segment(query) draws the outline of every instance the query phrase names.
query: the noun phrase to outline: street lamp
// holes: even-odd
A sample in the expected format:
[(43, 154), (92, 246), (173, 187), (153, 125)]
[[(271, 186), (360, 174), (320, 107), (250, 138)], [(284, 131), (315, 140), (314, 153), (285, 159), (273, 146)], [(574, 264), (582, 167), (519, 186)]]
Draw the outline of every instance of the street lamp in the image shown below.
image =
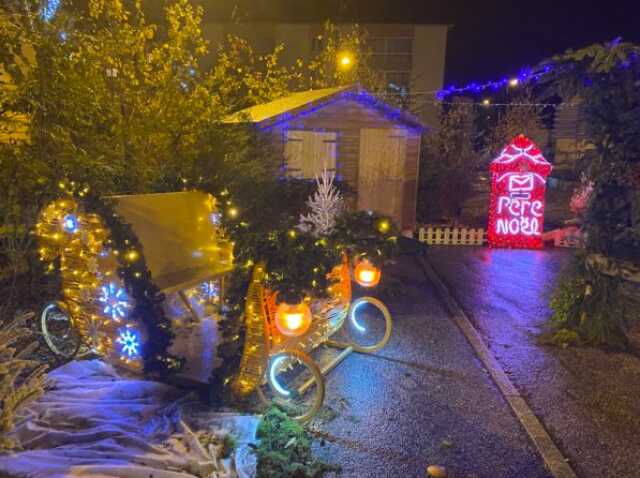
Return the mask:
[(338, 54), (337, 59), (339, 68), (343, 70), (347, 70), (351, 68), (354, 62), (354, 59), (352, 53), (347, 51), (343, 51)]

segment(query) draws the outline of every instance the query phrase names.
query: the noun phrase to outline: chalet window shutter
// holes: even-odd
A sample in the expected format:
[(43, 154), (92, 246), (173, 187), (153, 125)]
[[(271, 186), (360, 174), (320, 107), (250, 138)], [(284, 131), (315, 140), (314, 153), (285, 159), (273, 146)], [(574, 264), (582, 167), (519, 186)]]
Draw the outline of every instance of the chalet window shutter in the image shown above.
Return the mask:
[(331, 170), (335, 170), (336, 164), (336, 150), (337, 146), (336, 142), (337, 134), (334, 132), (323, 132), (313, 131), (293, 130), (287, 132), (285, 147), (285, 155), (288, 174), (292, 176), (306, 178), (314, 178), (320, 174), (324, 168)]
[(288, 175), (296, 177), (302, 176), (302, 172), (303, 166), (302, 162), (303, 154), (303, 139), (300, 131), (287, 131), (285, 141), (284, 153), (286, 164), (286, 170)]

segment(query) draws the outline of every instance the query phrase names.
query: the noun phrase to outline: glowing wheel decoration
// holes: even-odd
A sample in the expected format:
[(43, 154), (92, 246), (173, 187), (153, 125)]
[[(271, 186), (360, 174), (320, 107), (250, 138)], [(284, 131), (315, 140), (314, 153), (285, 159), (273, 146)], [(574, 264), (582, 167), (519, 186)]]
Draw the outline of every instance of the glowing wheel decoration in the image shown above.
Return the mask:
[(43, 310), (40, 317), (40, 326), (43, 337), (48, 348), (56, 355), (65, 358), (71, 358), (76, 357), (81, 345), (81, 340), (74, 328), (71, 318), (66, 306), (60, 302), (53, 302), (46, 305)]
[[(381, 349), (387, 344), (391, 336), (392, 330), (392, 319), (387, 307), (379, 300), (373, 297), (366, 296), (359, 298), (352, 303), (349, 313), (349, 320), (352, 328), (357, 334), (349, 334), (350, 341), (348, 345), (352, 346), (355, 351), (366, 353), (372, 353)], [(382, 314), (383, 323), (379, 319), (367, 326), (365, 321), (359, 316), (367, 305), (379, 310), (378, 318)], [(368, 339), (366, 343), (362, 343), (364, 339)]]
[(270, 384), (278, 394), (284, 397), (291, 397), (292, 392), (279, 383), (277, 375), (277, 372), (283, 365), (285, 358), (284, 356), (278, 356), (273, 360), (269, 369), (269, 382)]
[(288, 415), (301, 422), (307, 421), (313, 417), (320, 408), (324, 399), (325, 391), (324, 379), (320, 370), (316, 364), (308, 355), (301, 351), (292, 349), (288, 349), (280, 352), (271, 357), (265, 373), (264, 382), (256, 388), (260, 400), (267, 405), (275, 403), (285, 410)]
[(518, 135), (491, 164), (492, 184), (489, 209), (488, 238), (491, 247), (524, 248), (542, 248), (542, 236), (544, 220), (545, 192), (546, 179), (553, 167), (546, 161), (541, 152), (532, 141), (523, 135)]
[(126, 317), (130, 305), (128, 296), (125, 290), (113, 282), (112, 282), (101, 288), (101, 294), (99, 301), (104, 304), (103, 313), (114, 320), (118, 321)]
[(133, 329), (128, 328), (120, 331), (117, 341), (121, 346), (121, 354), (125, 357), (129, 359), (139, 356), (141, 343), (139, 333)]
[(351, 309), (349, 315), (351, 322), (356, 330), (364, 334), (367, 330), (366, 327), (358, 322), (357, 317), (357, 311), (361, 306), (367, 303), (364, 301), (358, 301)]

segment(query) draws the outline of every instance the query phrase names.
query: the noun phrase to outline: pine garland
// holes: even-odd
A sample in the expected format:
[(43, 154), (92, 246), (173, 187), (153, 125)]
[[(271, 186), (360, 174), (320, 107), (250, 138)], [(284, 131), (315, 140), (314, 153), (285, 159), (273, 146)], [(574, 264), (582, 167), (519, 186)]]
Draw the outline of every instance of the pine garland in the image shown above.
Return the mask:
[[(126, 288), (135, 301), (135, 306), (130, 315), (131, 319), (140, 321), (147, 330), (147, 338), (142, 349), (142, 355), (145, 374), (157, 377), (165, 377), (168, 373), (178, 371), (182, 366), (185, 360), (167, 352), (174, 338), (170, 319), (165, 315), (162, 305), (165, 297), (159, 288), (152, 280), (152, 275), (146, 264), (143, 252), (143, 247), (130, 224), (126, 223), (115, 211), (112, 201), (106, 200), (94, 195), (86, 195), (83, 199), (83, 204), (86, 210), (97, 214), (103, 219), (110, 232), (111, 236), (106, 245), (117, 252), (118, 264), (118, 273), (124, 282)], [(131, 260), (127, 257), (136, 259)]]

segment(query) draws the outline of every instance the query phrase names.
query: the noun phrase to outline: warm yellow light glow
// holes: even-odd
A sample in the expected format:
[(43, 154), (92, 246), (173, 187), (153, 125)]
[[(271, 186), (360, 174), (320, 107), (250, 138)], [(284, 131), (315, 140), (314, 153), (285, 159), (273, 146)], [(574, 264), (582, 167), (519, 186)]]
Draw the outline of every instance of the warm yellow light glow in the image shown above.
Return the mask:
[(234, 207), (230, 207), (228, 211), (228, 215), (232, 218), (236, 218), (238, 215), (238, 209)]
[(288, 329), (292, 330), (296, 330), (302, 327), (303, 321), (303, 313), (290, 313), (284, 315), (284, 319), (285, 325)]
[(132, 262), (138, 259), (139, 255), (137, 251), (133, 250), (132, 250), (127, 253), (127, 260), (132, 261)]
[(358, 277), (361, 282), (370, 283), (375, 279), (375, 272), (370, 270), (363, 270), (361, 271), (360, 272), (359, 277)]
[(345, 69), (345, 70), (350, 68), (353, 66), (354, 60), (353, 56), (350, 52), (346, 51), (345, 51), (338, 53), (338, 64), (341, 69)]
[(388, 220), (381, 220), (378, 225), (378, 227), (379, 231), (383, 233), (387, 232), (390, 228), (390, 224)]
[(276, 327), (280, 333), (286, 336), (299, 336), (305, 333), (309, 328), (311, 324), (312, 316), (309, 306), (304, 302), (296, 304), (290, 304), (283, 302), (278, 305), (276, 313), (275, 322)]
[(486, 106), (490, 105), (491, 101), (487, 98), (482, 101), (482, 103), (485, 107)]
[(354, 278), (358, 284), (364, 287), (375, 287), (379, 282), (381, 278), (381, 273), (380, 269), (374, 266), (366, 257), (357, 261), (354, 271)]
[(519, 85), (519, 79), (517, 78), (513, 78), (509, 80), (509, 86), (514, 87), (515, 87)]
[[(50, 203), (41, 210), (36, 227), (36, 232), (40, 245), (39, 251), (41, 260), (48, 261), (59, 260), (59, 271), (62, 284), (62, 298), (68, 305), (68, 310), (72, 318), (74, 327), (87, 345), (108, 354), (112, 348), (110, 335), (114, 333), (116, 325), (110, 320), (105, 324), (94, 321), (102, 312), (102, 308), (98, 301), (94, 300), (92, 292), (96, 290), (104, 277), (115, 274), (115, 264), (100, 264), (100, 272), (105, 275), (99, 280), (95, 265), (98, 260), (102, 260), (100, 254), (106, 241), (109, 240), (109, 233), (98, 216), (84, 212), (81, 207), (74, 199), (67, 198)], [(71, 214), (76, 216), (83, 229), (82, 240), (79, 235), (62, 234), (58, 233), (66, 216)], [(47, 267), (48, 272), (55, 270), (51, 261)], [(138, 252), (131, 249), (128, 253), (135, 252), (134, 258), (138, 256)]]

